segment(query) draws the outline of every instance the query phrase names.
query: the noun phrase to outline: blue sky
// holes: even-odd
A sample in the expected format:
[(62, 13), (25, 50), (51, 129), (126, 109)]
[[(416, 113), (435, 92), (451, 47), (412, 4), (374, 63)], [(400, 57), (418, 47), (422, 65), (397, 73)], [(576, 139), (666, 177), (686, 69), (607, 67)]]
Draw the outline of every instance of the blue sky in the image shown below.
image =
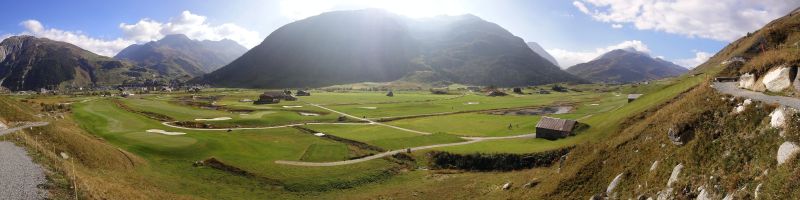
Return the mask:
[(214, 1), (162, 1), (148, 0), (126, 1), (58, 1), (32, 0), (22, 1), (0, 0), (6, 9), (0, 15), (0, 37), (27, 34), (69, 42), (103, 55), (112, 56), (127, 45), (155, 40), (166, 34), (183, 33), (194, 39), (232, 39), (248, 47), (255, 46), (274, 30), (287, 23), (327, 11), (378, 7), (400, 14), (420, 18), (438, 15), (455, 15), (469, 13), (498, 24), (527, 41), (537, 42), (554, 55), (563, 67), (587, 61), (613, 48), (632, 47), (688, 67), (698, 64), (733, 40), (800, 6), (799, 2), (791, 0), (721, 0), (711, 1), (689, 0), (644, 0), (640, 1), (610, 0), (417, 0), (394, 1), (388, 0), (280, 0), (268, 1), (246, 0)]

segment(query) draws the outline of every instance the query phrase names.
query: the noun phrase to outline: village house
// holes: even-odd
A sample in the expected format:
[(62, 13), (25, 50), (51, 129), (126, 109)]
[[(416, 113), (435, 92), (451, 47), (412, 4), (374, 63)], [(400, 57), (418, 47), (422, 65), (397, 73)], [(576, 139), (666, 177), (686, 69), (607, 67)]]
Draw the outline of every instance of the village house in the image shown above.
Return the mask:
[(578, 121), (572, 120), (555, 118), (547, 117), (542, 117), (536, 126), (536, 138), (541, 138), (550, 140), (554, 140), (567, 137), (573, 135), (573, 131)]

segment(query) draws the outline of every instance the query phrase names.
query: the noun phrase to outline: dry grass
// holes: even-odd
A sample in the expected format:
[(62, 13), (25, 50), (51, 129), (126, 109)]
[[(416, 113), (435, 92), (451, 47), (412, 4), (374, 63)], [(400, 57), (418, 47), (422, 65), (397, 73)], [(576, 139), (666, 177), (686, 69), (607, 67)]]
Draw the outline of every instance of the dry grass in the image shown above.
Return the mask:
[[(64, 119), (50, 121), (52, 125), (28, 129), (2, 137), (27, 148), (34, 159), (46, 169), (48, 180), (48, 190), (52, 199), (72, 199), (76, 196), (81, 199), (185, 199), (187, 198), (171, 194), (151, 186), (138, 174), (136, 169), (148, 167), (145, 160), (111, 145), (100, 139), (91, 136), (76, 125), (68, 116)], [(0, 115), (7, 121), (39, 121), (44, 119), (35, 116), (35, 104), (28, 105), (5, 97), (0, 97)], [(61, 151), (66, 153), (70, 159), (65, 159), (60, 156)]]

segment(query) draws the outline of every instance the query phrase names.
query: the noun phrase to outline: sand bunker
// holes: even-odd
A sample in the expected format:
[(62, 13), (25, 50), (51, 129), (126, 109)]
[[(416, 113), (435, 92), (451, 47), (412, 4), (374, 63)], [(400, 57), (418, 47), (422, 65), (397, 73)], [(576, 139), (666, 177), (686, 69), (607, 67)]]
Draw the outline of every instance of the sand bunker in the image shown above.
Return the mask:
[(318, 116), (321, 114), (314, 113), (298, 112), (300, 115), (305, 116)]
[(281, 106), (284, 108), (300, 108), (304, 106), (302, 106)]
[(600, 104), (589, 104), (592, 106), (598, 106)]
[(219, 117), (215, 118), (211, 118), (209, 119), (205, 118), (195, 119), (195, 121), (219, 121), (230, 120), (233, 118), (229, 117)]
[(478, 102), (469, 102), (465, 103), (465, 105), (476, 105), (480, 103)]
[(316, 133), (313, 135), (320, 137), (325, 136), (325, 134), (323, 133)]
[(158, 133), (166, 135), (184, 135), (187, 133), (179, 132), (170, 132), (158, 129), (150, 129), (145, 132), (152, 133)]
[(366, 109), (371, 109), (372, 110), (377, 109), (377, 107), (361, 107), (359, 108)]

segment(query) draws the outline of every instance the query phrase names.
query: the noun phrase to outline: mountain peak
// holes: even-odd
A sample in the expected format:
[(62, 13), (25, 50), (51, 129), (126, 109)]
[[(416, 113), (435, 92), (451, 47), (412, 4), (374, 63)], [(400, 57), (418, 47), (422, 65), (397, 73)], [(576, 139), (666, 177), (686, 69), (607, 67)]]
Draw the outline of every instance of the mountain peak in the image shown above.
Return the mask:
[(158, 41), (181, 41), (192, 40), (187, 36), (183, 34), (171, 34), (165, 36), (161, 39)]
[(625, 83), (657, 79), (679, 75), (689, 70), (671, 62), (658, 58), (654, 58), (644, 52), (638, 51), (633, 48), (624, 48), (610, 51), (589, 62), (576, 65), (568, 68), (567, 71), (580, 77), (597, 82), (608, 82)]
[(553, 64), (557, 66), (559, 66), (559, 65), (556, 59), (550, 54), (542, 47), (537, 43), (535, 42), (527, 42), (528, 47), (535, 52), (535, 53), (544, 58)]

